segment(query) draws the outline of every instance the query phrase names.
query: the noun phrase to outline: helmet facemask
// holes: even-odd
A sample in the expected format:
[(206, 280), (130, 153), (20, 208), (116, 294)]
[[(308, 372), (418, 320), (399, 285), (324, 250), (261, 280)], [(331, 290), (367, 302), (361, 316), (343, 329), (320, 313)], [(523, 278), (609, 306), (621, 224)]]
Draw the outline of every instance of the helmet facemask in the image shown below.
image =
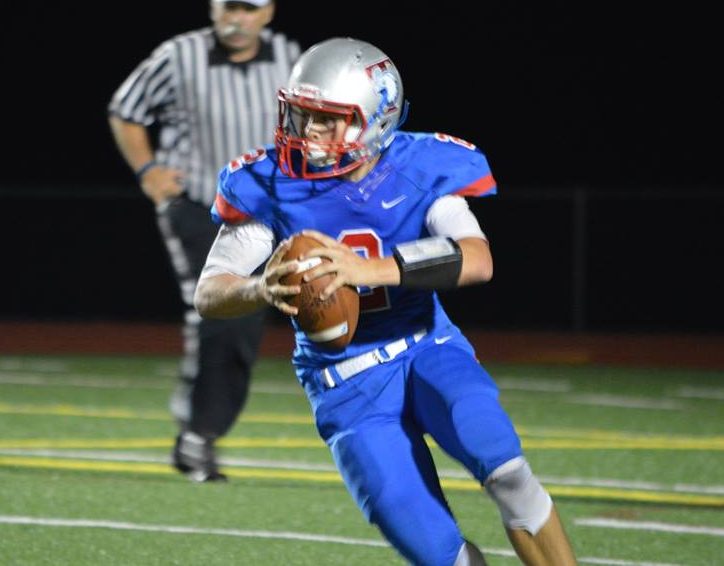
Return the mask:
[[(277, 128), (275, 138), (279, 159), (279, 163), (283, 173), (291, 177), (300, 177), (310, 179), (328, 178), (345, 174), (355, 169), (367, 160), (368, 156), (364, 146), (360, 141), (360, 136), (366, 127), (366, 122), (360, 109), (354, 105), (340, 104), (297, 96), (281, 88), (279, 92), (279, 124)], [(315, 135), (315, 132), (324, 136), (324, 140)]]

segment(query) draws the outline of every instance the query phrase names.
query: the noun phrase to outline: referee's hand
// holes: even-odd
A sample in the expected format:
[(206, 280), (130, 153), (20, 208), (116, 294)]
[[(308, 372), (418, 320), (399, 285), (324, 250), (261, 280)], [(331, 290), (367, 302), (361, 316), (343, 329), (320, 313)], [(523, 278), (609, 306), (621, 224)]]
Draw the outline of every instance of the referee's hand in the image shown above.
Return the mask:
[(145, 195), (158, 207), (170, 199), (179, 195), (184, 191), (183, 182), (184, 176), (183, 172), (177, 169), (169, 168), (159, 165), (148, 170), (143, 176), (141, 180), (141, 187)]

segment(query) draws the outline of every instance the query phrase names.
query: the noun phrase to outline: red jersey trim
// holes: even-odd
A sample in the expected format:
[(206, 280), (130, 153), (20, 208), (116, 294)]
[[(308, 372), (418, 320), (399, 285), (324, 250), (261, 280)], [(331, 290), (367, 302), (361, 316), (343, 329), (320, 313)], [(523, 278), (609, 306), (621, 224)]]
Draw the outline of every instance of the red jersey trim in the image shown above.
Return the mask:
[(496, 182), (492, 175), (493, 174), (488, 174), (469, 185), (455, 192), (456, 195), (463, 196), (480, 196), (493, 190), (496, 186)]
[(251, 216), (240, 211), (234, 207), (226, 200), (225, 200), (221, 194), (217, 193), (215, 200), (215, 206), (218, 213), (224, 222), (231, 224), (235, 224), (245, 222)]

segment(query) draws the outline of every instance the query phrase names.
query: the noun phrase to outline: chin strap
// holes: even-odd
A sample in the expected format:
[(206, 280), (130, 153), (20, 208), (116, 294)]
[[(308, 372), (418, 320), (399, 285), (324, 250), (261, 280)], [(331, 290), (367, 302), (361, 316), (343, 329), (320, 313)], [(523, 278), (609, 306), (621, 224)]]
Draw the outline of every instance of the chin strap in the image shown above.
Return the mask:
[(403, 105), (398, 123), (395, 129), (396, 132), (405, 122), (408, 116), (410, 104), (408, 100), (404, 100)]

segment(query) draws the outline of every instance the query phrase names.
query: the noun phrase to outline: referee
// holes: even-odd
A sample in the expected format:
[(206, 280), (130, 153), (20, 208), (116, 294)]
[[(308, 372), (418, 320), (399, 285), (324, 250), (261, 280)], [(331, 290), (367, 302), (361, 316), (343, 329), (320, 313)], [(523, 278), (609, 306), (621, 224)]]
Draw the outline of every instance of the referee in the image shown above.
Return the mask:
[(211, 221), (210, 210), (215, 195), (217, 174), (232, 158), (271, 142), (278, 112), (276, 92), (285, 82), (300, 51), (298, 43), (267, 27), (274, 17), (274, 0), (210, 1), (210, 15), (213, 25), (179, 35), (160, 44), (150, 56), (138, 65), (115, 92), (108, 107), (110, 127), (118, 149), (135, 174), (144, 194), (155, 204), (159, 229), (168, 251), (186, 307), (183, 334), (184, 354), (180, 367), (180, 380), (169, 406), (180, 427), (171, 457), (175, 467), (194, 481), (217, 481), (227, 479), (218, 469), (213, 443), (230, 430), (247, 399), (251, 372), (261, 339), (264, 312), (235, 320), (202, 320), (194, 310), (192, 301), (197, 279), (218, 229)]

